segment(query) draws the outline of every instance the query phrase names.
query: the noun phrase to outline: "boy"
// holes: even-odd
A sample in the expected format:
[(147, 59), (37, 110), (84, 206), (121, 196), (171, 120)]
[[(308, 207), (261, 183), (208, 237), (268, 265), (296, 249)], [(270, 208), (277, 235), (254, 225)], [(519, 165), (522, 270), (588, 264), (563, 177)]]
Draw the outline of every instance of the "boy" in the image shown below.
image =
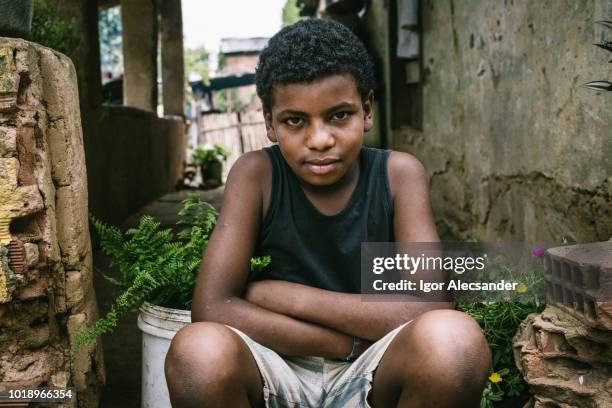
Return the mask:
[[(421, 164), (409, 154), (362, 147), (363, 136), (373, 125), (374, 68), (364, 47), (348, 29), (336, 22), (306, 19), (275, 34), (261, 55), (257, 69), (257, 92), (262, 100), (268, 139), (278, 144), (263, 151), (247, 153), (235, 163), (227, 180), (223, 208), (203, 258), (192, 307), (192, 323), (176, 335), (166, 358), (166, 375), (173, 407), (477, 407), (490, 363), (488, 347), (478, 325), (466, 315), (449, 309), (450, 304), (427, 302), (361, 302), (359, 256), (361, 242), (438, 242), (430, 209), (426, 174)], [(249, 277), (249, 258), (254, 254), (271, 256), (272, 264), (256, 278)]]

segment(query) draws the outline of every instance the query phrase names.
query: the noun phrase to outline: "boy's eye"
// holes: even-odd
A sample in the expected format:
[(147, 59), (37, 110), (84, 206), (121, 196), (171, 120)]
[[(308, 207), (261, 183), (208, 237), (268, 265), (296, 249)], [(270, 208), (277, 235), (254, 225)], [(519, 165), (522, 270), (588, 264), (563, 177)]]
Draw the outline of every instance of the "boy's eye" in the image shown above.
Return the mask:
[(285, 119), (285, 123), (286, 123), (290, 126), (296, 127), (301, 125), (303, 122), (302, 118), (296, 117), (292, 117)]
[(351, 113), (346, 111), (340, 111), (342, 112), (337, 112), (332, 115), (332, 119), (335, 120), (343, 120), (349, 117)]

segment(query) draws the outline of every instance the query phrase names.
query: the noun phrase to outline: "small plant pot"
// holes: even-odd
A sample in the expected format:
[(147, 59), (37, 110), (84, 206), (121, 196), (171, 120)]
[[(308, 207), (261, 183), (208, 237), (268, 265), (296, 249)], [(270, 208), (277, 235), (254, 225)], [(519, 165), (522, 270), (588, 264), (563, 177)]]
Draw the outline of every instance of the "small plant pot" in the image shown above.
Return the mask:
[(143, 332), (142, 341), (142, 408), (166, 408), (171, 406), (164, 372), (164, 362), (172, 339), (179, 330), (191, 322), (191, 311), (174, 309), (157, 306), (146, 302), (141, 307), (137, 322), (139, 329)]
[(201, 172), (203, 183), (208, 187), (216, 187), (222, 185), (222, 177), (223, 163), (216, 161), (212, 162), (209, 162), (205, 165), (201, 166)]

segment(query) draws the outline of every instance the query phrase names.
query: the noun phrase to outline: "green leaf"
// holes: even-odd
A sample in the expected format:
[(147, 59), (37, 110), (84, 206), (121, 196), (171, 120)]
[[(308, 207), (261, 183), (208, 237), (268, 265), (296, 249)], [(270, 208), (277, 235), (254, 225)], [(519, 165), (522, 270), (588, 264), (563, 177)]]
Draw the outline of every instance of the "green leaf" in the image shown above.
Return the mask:
[(607, 81), (593, 81), (583, 84), (583, 87), (594, 90), (599, 91), (612, 91), (612, 83)]
[[(190, 309), (195, 285), (203, 252), (208, 243), (208, 238), (216, 223), (218, 212), (212, 205), (202, 200), (196, 193), (184, 200), (177, 224), (184, 225), (185, 229), (175, 236), (171, 229), (160, 230), (160, 222), (147, 215), (141, 216), (138, 226), (123, 233), (117, 228), (107, 225), (90, 214), (91, 225), (99, 235), (101, 250), (111, 258), (111, 264), (119, 269), (122, 279), (106, 277), (109, 281), (118, 285), (123, 291), (116, 299), (107, 315), (100, 319), (91, 327), (78, 331), (73, 342), (73, 357), (82, 345), (93, 343), (100, 334), (112, 332), (117, 325), (120, 317), (128, 311), (137, 308), (146, 301), (161, 306), (180, 309)], [(261, 270), (270, 263), (270, 256), (251, 259), (250, 265), (252, 270)]]
[(612, 21), (600, 20), (599, 21), (595, 21), (596, 24), (599, 24), (605, 27), (612, 29)]

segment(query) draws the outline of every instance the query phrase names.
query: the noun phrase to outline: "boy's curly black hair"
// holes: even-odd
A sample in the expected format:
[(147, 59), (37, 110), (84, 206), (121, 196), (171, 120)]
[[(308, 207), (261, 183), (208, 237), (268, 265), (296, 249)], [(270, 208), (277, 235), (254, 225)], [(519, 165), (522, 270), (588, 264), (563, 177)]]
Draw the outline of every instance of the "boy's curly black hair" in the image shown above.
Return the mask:
[(266, 111), (271, 112), (273, 85), (280, 84), (310, 82), (333, 74), (351, 74), (355, 80), (360, 97), (365, 100), (370, 90), (374, 90), (376, 84), (373, 64), (362, 42), (346, 27), (339, 23), (330, 20), (314, 19), (300, 21), (281, 30), (271, 38), (259, 57), (259, 61), (256, 70), (256, 83), (257, 93), (261, 100)]

